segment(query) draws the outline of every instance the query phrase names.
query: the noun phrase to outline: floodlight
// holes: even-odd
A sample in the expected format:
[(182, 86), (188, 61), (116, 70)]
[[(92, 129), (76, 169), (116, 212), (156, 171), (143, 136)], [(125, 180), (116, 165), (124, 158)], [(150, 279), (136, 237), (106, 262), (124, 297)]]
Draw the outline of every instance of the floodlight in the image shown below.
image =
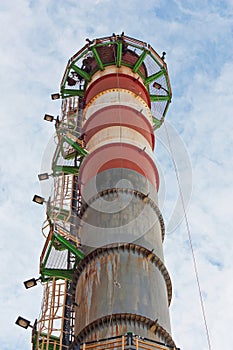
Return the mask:
[(44, 198), (37, 195), (34, 195), (33, 199), (31, 200), (33, 201), (37, 203), (37, 204), (41, 204), (42, 205), (45, 201), (45, 199)]
[(54, 118), (54, 116), (47, 114), (45, 114), (44, 119), (44, 120), (49, 122), (53, 122)]
[(77, 80), (76, 80), (71, 77), (67, 77), (67, 82), (69, 86), (75, 86), (77, 84)]
[(25, 319), (20, 316), (19, 316), (16, 321), (15, 324), (16, 324), (21, 327), (25, 329), (27, 329), (29, 327), (33, 328), (30, 323), (31, 322)]
[(36, 278), (31, 278), (31, 279), (24, 282), (23, 282), (26, 289), (32, 288), (33, 287), (37, 285), (37, 281), (41, 280), (39, 279), (41, 278), (35, 279)]
[(162, 86), (162, 85), (156, 82), (154, 82), (153, 85), (154, 88), (160, 90), (160, 89), (164, 91), (168, 94), (169, 94), (168, 90), (163, 87)]
[(54, 100), (60, 99), (60, 93), (53, 93), (55, 94), (51, 94), (51, 99)]
[(153, 85), (153, 87), (159, 90), (159, 88), (160, 90), (162, 86), (160, 86), (162, 85), (156, 82), (154, 82)]
[(43, 174), (38, 174), (39, 181), (47, 180), (49, 178), (49, 174), (47, 173), (41, 173)]

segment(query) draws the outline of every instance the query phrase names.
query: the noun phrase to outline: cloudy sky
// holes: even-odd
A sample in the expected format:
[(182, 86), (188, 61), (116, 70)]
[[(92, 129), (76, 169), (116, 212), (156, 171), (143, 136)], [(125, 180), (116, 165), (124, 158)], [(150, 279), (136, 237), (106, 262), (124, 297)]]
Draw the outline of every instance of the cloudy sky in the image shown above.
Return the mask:
[[(32, 321), (39, 316), (42, 290), (41, 286), (25, 291), (22, 282), (31, 277), (37, 277), (40, 253), (44, 242), (41, 232), (41, 226), (45, 216), (45, 209), (31, 202), (34, 193), (41, 194), (41, 189), (37, 179), (45, 149), (54, 131), (52, 125), (43, 121), (44, 113), (59, 115), (60, 101), (50, 101), (50, 94), (57, 91), (68, 59), (85, 44), (85, 39), (106, 36), (124, 31), (127, 35), (150, 43), (159, 54), (165, 51), (173, 92), (173, 100), (167, 115), (167, 125), (185, 199), (192, 190), (191, 199), (186, 209), (198, 271), (212, 350), (230, 349), (233, 319), (233, 230), (231, 217), (232, 205), (232, 157), (233, 49), (233, 0), (122, 0), (118, 1), (106, 0), (13, 0), (0, 0), (0, 47), (1, 111), (0, 144), (1, 160), (0, 171), (1, 271), (0, 294), (0, 346), (1, 350), (31, 349), (30, 332), (14, 325), (15, 320), (19, 314)], [(170, 310), (174, 341), (183, 350), (209, 350), (200, 302), (187, 229), (184, 220), (178, 227), (172, 218), (178, 195), (177, 181), (171, 158), (166, 148), (166, 132), (161, 129), (158, 134), (156, 155), (164, 185), (165, 201), (162, 207), (168, 231), (164, 244), (166, 263), (173, 282), (173, 298)]]

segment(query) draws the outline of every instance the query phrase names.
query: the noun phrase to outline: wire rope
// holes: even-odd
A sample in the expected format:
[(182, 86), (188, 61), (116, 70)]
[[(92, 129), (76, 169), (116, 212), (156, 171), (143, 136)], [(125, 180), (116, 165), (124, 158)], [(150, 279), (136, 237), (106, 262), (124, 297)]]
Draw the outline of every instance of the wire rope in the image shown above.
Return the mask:
[(202, 292), (201, 293), (201, 288), (196, 259), (193, 246), (191, 232), (189, 223), (185, 207), (182, 189), (175, 160), (174, 161), (174, 156), (171, 144), (170, 139), (166, 125), (165, 121), (164, 125), (170, 153), (171, 155), (172, 161), (176, 176), (179, 192), (181, 198), (182, 206), (184, 213), (186, 227), (191, 251), (193, 263), (194, 270), (197, 284), (202, 313), (205, 329), (208, 346), (208, 349), (211, 350), (211, 345), (209, 331), (206, 316)]

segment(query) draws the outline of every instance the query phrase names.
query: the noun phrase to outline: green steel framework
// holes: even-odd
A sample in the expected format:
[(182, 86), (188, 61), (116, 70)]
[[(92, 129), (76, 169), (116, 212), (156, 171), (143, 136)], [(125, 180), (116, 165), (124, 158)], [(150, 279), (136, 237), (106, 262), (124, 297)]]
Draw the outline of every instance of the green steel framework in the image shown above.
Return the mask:
[[(133, 72), (138, 74), (142, 78), (150, 96), (151, 103), (165, 102), (164, 106), (161, 112), (160, 118), (153, 116), (154, 128), (160, 127), (163, 122), (169, 105), (171, 101), (172, 93), (166, 64), (162, 58), (156, 53), (150, 45), (145, 43), (123, 35), (120, 36), (106, 37), (94, 40), (85, 45), (84, 47), (73, 56), (69, 60), (62, 80), (60, 89), (62, 98), (77, 96), (83, 98), (87, 84), (91, 81), (92, 76), (99, 70), (103, 70), (108, 66), (116, 65), (117, 67), (126, 66), (130, 68)], [(105, 46), (109, 46), (111, 45), (116, 46), (116, 60), (111, 62), (104, 63), (99, 54), (98, 53), (98, 49)], [(90, 54), (91, 53), (97, 62), (97, 66), (95, 69), (88, 73), (78, 66), (85, 56)], [(131, 65), (125, 61), (122, 53), (124, 44), (128, 46), (126, 47), (132, 50), (137, 50), (137, 54), (140, 55), (135, 64)], [(78, 74), (80, 78), (83, 78), (83, 85), (78, 89), (72, 89), (68, 88), (67, 80), (70, 73), (74, 73), (74, 72)], [(148, 76), (143, 75), (140, 71), (140, 68), (149, 56), (152, 65), (154, 62), (154, 68), (156, 67), (156, 72)], [(160, 78), (164, 78), (164, 82), (163, 85), (158, 82), (158, 92), (164, 92), (161, 94), (153, 94), (150, 90), (150, 84), (157, 82)]]

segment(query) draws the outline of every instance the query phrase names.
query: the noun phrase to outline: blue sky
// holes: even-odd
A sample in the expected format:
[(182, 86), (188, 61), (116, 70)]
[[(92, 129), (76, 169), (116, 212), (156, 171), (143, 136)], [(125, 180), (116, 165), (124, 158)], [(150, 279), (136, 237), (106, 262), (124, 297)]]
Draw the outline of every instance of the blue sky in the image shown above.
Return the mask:
[[(233, 4), (231, 0), (194, 1), (162, 0), (131, 0), (127, 1), (95, 0), (78, 1), (72, 0), (55, 1), (1, 0), (0, 5), (1, 40), (0, 74), (1, 108), (0, 148), (1, 160), (0, 170), (1, 270), (0, 299), (1, 307), (0, 325), (1, 329), (0, 346), (2, 350), (31, 349), (30, 332), (13, 325), (19, 314), (33, 321), (40, 313), (42, 287), (25, 290), (21, 282), (38, 274), (39, 257), (44, 242), (41, 232), (41, 226), (45, 216), (44, 208), (34, 205), (31, 200), (34, 194), (42, 191), (36, 177), (40, 170), (44, 151), (53, 134), (53, 127), (43, 120), (44, 113), (59, 115), (60, 102), (50, 101), (50, 94), (57, 91), (68, 59), (84, 45), (86, 37), (93, 38), (124, 32), (128, 35), (150, 43), (158, 53), (167, 52), (166, 58), (173, 90), (173, 100), (167, 115), (170, 130), (184, 143), (180, 149), (172, 137), (172, 145), (178, 164), (184, 193), (188, 199), (188, 191), (192, 188), (192, 196), (188, 206), (188, 217), (204, 300), (212, 350), (228, 349), (233, 321), (233, 284), (232, 275), (233, 269), (232, 206), (232, 148), (233, 57)], [(163, 211), (168, 231), (164, 244), (166, 263), (173, 282), (173, 300), (170, 308), (173, 336), (178, 346), (183, 350), (208, 349), (188, 238), (184, 221), (176, 230), (169, 224), (178, 195), (177, 185), (171, 160), (164, 144), (164, 135), (159, 130), (156, 158), (162, 173), (165, 196)], [(187, 166), (191, 161), (192, 177), (190, 171), (186, 174), (181, 160), (184, 153)]]

